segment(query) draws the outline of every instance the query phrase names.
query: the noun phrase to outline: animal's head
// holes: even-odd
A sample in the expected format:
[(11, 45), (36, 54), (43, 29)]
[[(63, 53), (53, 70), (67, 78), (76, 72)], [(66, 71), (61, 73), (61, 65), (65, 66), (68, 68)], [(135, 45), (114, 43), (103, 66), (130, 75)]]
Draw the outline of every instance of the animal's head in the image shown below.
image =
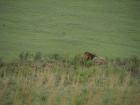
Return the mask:
[(91, 60), (96, 57), (96, 54), (93, 54), (89, 52), (85, 52), (84, 55), (84, 59), (87, 60)]

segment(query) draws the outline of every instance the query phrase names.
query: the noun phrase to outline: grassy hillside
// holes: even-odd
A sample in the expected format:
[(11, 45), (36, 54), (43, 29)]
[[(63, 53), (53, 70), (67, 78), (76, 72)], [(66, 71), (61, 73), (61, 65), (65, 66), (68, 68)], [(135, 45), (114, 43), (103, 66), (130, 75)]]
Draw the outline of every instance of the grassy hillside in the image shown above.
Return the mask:
[(0, 0), (0, 56), (7, 58), (13, 58), (18, 54), (23, 51), (35, 52), (39, 51), (43, 53), (59, 53), (71, 55), (74, 55), (88, 50), (97, 53), (98, 55), (110, 57), (110, 58), (115, 57), (126, 57), (130, 56), (135, 55), (139, 56), (140, 52), (140, 19), (140, 13), (139, 15), (140, 7), (140, 0)]
[(80, 64), (79, 60), (75, 59), (71, 59), (52, 56), (48, 57), (43, 60), (39, 59), (38, 55), (38, 59), (32, 60), (27, 57), (24, 57), (28, 59), (22, 59), (10, 62), (6, 62), (0, 61), (0, 105), (139, 105), (140, 101), (140, 59), (135, 58), (123, 59), (115, 59), (112, 61), (108, 61), (107, 65), (100, 65), (91, 64), (91, 62), (85, 62), (85, 64)]

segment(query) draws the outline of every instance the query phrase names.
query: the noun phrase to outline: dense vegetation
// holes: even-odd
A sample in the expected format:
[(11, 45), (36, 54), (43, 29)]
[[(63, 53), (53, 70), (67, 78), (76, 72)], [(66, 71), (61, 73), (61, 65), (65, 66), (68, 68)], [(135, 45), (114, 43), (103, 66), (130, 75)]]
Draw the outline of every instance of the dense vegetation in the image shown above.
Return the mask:
[(40, 53), (33, 54), (25, 53), (21, 53), (18, 59), (8, 62), (6, 62), (1, 59), (0, 64), (0, 105), (139, 105), (140, 101), (139, 102), (140, 94), (140, 61), (137, 57), (133, 57), (125, 59), (118, 59), (120, 58), (112, 59), (108, 59), (108, 64), (102, 65), (97, 65), (92, 62), (94, 61), (86, 61), (83, 63), (81, 63), (81, 56), (78, 55), (72, 58), (61, 56), (57, 54), (52, 55), (44, 56)]

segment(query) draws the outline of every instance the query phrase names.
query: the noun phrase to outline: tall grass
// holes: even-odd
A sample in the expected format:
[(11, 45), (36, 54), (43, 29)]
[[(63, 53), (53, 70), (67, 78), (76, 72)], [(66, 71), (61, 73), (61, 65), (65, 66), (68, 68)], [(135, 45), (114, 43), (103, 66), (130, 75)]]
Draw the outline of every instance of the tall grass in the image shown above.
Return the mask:
[[(28, 58), (21, 63), (21, 59), (15, 61), (9, 62), (0, 62), (3, 64), (0, 68), (0, 105), (139, 105), (140, 101), (139, 102), (140, 94), (140, 85), (139, 70), (137, 66), (133, 66), (127, 68), (128, 64), (130, 66), (130, 61), (133, 65), (138, 64), (139, 60), (135, 58), (130, 58), (126, 60), (122, 59), (121, 61), (119, 60), (108, 61), (109, 63), (105, 65), (85, 64), (80, 63), (80, 55), (73, 58), (66, 58), (59, 55), (52, 55), (45, 57), (38, 53), (39, 54), (34, 54), (33, 59)], [(134, 76), (131, 69), (138, 71)], [(35, 55), (39, 55), (38, 59), (34, 59)], [(125, 61), (125, 65), (119, 64), (123, 61)]]

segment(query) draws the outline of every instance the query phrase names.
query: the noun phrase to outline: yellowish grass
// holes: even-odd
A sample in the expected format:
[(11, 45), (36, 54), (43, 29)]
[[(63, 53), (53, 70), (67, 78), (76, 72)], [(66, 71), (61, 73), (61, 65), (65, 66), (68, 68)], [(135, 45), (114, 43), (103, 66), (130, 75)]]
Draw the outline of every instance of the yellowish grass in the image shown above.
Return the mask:
[[(94, 67), (85, 68), (81, 68), (75, 69), (78, 71), (75, 71), (63, 72), (68, 69), (63, 66), (61, 67), (58, 66), (53, 68), (55, 69), (39, 70), (35, 71), (34, 69), (26, 69), (30, 71), (31, 72), (24, 75), (25, 71), (22, 75), (22, 71), (18, 72), (19, 73), (9, 77), (1, 78), (0, 82), (1, 82), (4, 88), (1, 88), (0, 93), (0, 99), (2, 104), (7, 102), (6, 101), (3, 97), (8, 97), (11, 103), (11, 105), (25, 105), (23, 104), (30, 105), (106, 105), (110, 104), (119, 105), (133, 105), (138, 105), (139, 103), (140, 94), (138, 93), (134, 93), (136, 88), (138, 92), (140, 92), (140, 91), (137, 84), (130, 85), (130, 81), (134, 83), (138, 80), (133, 79), (133, 78), (129, 72), (125, 72), (124, 74), (121, 74), (121, 71), (117, 72), (116, 71), (112, 72), (113, 71), (107, 70), (110, 68)], [(85, 70), (89, 70), (92, 74), (90, 74)], [(121, 81), (120, 74), (124, 76), (123, 77)], [(96, 71), (92, 73), (93, 69), (94, 70)], [(61, 71), (58, 70), (63, 70)]]

